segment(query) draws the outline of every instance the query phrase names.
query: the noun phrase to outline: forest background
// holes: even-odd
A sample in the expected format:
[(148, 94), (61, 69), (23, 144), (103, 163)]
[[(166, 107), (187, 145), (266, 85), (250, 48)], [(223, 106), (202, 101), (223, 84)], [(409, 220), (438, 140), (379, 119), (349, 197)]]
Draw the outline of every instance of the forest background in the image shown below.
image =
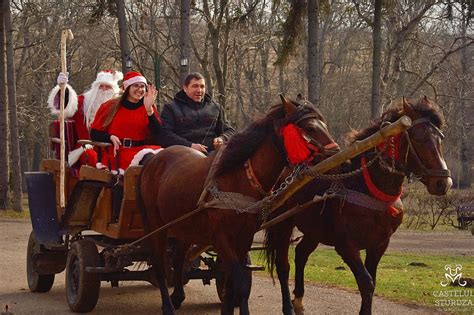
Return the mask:
[(472, 134), (474, 119), (473, 99), (474, 47), (473, 27), (471, 21), (474, 1), (377, 0), (369, 1), (294, 0), (288, 1), (238, 0), (1, 0), (2, 4), (0, 27), (0, 83), (0, 208), (22, 209), (21, 192), (24, 187), (23, 171), (39, 170), (40, 161), (48, 155), (48, 129), (52, 117), (45, 103), (60, 70), (60, 36), (63, 28), (71, 28), (75, 39), (68, 43), (67, 58), (70, 84), (81, 94), (89, 87), (97, 72), (105, 69), (138, 70), (159, 87), (159, 106), (170, 100), (179, 89), (182, 76), (188, 72), (199, 71), (206, 77), (208, 92), (225, 108), (228, 119), (239, 129), (278, 102), (278, 93), (284, 93), (294, 99), (299, 93), (320, 109), (329, 122), (330, 129), (340, 143), (344, 143), (344, 134), (352, 128), (361, 128), (403, 96), (417, 100), (425, 94), (441, 107), (446, 119), (444, 150), (456, 187), (471, 187), (474, 155)]

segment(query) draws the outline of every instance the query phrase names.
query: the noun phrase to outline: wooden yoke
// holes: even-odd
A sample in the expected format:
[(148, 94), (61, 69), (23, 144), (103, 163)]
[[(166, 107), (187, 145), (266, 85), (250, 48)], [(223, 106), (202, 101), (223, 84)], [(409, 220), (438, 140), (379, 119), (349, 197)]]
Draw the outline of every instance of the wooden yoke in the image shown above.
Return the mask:
[[(355, 142), (345, 149), (315, 165), (309, 169), (309, 172), (315, 174), (322, 174), (328, 171), (350, 159), (376, 146), (390, 136), (393, 136), (402, 132), (411, 126), (411, 119), (407, 116), (403, 116), (395, 122), (383, 128), (379, 131), (367, 138), (363, 140)], [(298, 178), (283, 191), (271, 201), (270, 212), (281, 206), (294, 194), (305, 185), (317, 177), (305, 174)]]

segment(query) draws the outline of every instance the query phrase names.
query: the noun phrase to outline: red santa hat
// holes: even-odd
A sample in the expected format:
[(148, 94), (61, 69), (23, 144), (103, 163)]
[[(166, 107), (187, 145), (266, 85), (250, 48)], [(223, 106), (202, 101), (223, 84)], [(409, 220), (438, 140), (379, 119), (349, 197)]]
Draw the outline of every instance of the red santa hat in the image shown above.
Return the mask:
[(123, 78), (123, 73), (119, 71), (111, 70), (105, 70), (98, 72), (96, 79), (92, 84), (92, 89), (101, 85), (102, 84), (106, 84), (111, 86), (115, 92), (119, 93), (119, 88), (118, 81), (122, 80)]
[(126, 90), (128, 86), (129, 86), (136, 83), (142, 83), (147, 84), (146, 78), (141, 74), (139, 72), (133, 71), (129, 71), (131, 72), (126, 73), (122, 85), (123, 83), (123, 89)]

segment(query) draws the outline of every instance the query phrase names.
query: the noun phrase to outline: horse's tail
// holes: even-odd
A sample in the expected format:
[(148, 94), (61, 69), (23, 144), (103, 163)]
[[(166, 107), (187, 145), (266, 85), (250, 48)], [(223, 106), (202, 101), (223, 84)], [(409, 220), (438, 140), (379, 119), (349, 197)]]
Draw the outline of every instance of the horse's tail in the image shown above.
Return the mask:
[(265, 263), (267, 268), (273, 280), (274, 277), (273, 274), (275, 268), (276, 260), (276, 249), (275, 245), (277, 234), (277, 229), (274, 227), (270, 227), (266, 229), (265, 230), (264, 240), (265, 256)]

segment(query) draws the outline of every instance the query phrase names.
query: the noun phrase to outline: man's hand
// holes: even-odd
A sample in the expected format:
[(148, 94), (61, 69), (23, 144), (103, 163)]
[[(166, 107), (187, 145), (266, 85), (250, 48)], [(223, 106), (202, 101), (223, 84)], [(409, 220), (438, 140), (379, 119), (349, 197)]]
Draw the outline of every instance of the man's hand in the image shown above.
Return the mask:
[(213, 145), (216, 150), (223, 145), (224, 141), (222, 137), (217, 137), (213, 139)]
[(120, 144), (121, 146), (121, 142), (117, 136), (113, 135), (111, 135), (110, 138), (111, 141), (114, 146), (114, 158), (117, 154), (117, 149), (118, 151)]
[(144, 105), (147, 112), (148, 116), (151, 116), (153, 113), (153, 106), (155, 101), (158, 94), (158, 92), (155, 86), (151, 84), (149, 86), (148, 84), (148, 89), (144, 97)]
[(208, 153), (207, 148), (207, 146), (201, 144), (193, 143), (192, 142), (191, 148), (195, 149), (196, 150), (204, 153)]
[(63, 84), (67, 84), (68, 82), (68, 72), (64, 73), (65, 72), (60, 72), (57, 78), (57, 84), (59, 85)]

